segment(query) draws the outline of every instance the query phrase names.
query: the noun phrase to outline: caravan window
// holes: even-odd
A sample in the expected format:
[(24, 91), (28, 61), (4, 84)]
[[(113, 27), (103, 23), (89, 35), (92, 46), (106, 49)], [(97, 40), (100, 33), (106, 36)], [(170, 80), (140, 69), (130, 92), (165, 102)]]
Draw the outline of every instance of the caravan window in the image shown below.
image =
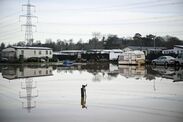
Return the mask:
[(137, 58), (141, 58), (141, 55), (137, 55)]
[(24, 55), (24, 50), (21, 50), (21, 55)]
[(48, 70), (46, 70), (46, 76), (48, 74)]
[(124, 60), (124, 56), (119, 56), (119, 60)]
[(39, 72), (40, 76), (42, 73), (42, 71), (40, 69)]

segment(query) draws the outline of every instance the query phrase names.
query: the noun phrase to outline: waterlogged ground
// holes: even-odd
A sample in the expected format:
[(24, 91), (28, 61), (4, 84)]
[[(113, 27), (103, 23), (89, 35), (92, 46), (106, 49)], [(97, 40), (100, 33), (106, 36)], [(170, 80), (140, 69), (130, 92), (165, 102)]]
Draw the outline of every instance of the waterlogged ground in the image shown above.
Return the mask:
[[(180, 68), (148, 67), (124, 66), (118, 66), (110, 64), (102, 64), (98, 65), (81, 65), (68, 67), (60, 66), (1, 66), (0, 81), (0, 121), (3, 122), (123, 122), (169, 122), (183, 122), (183, 70)], [(87, 84), (86, 91), (87, 95), (85, 100), (81, 99), (81, 94), (80, 89), (83, 84)]]

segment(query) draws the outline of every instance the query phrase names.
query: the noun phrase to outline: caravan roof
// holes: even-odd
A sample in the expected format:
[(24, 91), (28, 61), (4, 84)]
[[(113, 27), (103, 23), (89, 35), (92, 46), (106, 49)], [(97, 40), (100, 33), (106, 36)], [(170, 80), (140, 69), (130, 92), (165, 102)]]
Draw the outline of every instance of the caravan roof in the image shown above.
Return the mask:
[(142, 51), (137, 50), (133, 51), (128, 51), (123, 53), (126, 54), (136, 54), (136, 55), (140, 54), (141, 56), (141, 54), (144, 55), (144, 52)]

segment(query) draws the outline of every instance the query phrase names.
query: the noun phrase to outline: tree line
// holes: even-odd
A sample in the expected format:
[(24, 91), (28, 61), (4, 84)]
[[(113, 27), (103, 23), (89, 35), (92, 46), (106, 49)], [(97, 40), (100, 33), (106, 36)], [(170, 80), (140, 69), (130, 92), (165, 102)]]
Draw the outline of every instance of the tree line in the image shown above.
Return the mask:
[[(122, 49), (128, 46), (132, 46), (151, 47), (160, 47), (173, 48), (174, 45), (183, 45), (183, 41), (176, 37), (171, 36), (167, 36), (163, 37), (150, 34), (145, 36), (143, 36), (139, 33), (136, 33), (133, 37), (125, 38), (126, 37), (121, 38), (116, 35), (101, 36), (101, 34), (99, 33), (93, 33), (93, 37), (86, 42), (83, 42), (83, 40), (81, 38), (76, 44), (72, 39), (68, 40), (63, 40), (59, 39), (55, 41), (54, 41), (51, 39), (46, 39), (45, 43), (40, 43), (42, 42), (38, 40), (34, 42), (31, 46), (38, 47), (49, 47), (53, 49), (53, 51), (70, 50), (79, 50), (100, 49)], [(7, 46), (3, 43), (1, 43), (0, 50), (0, 51), (6, 47), (11, 46), (27, 46), (25, 42), (19, 42), (11, 45), (7, 45)]]

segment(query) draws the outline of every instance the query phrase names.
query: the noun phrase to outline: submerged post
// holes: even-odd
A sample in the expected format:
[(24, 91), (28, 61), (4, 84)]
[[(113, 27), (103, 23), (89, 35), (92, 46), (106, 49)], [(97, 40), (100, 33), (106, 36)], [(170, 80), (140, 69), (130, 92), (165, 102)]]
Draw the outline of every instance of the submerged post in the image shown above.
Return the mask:
[(86, 103), (86, 89), (87, 83), (86, 85), (82, 85), (81, 92), (81, 104), (82, 108), (87, 108)]

